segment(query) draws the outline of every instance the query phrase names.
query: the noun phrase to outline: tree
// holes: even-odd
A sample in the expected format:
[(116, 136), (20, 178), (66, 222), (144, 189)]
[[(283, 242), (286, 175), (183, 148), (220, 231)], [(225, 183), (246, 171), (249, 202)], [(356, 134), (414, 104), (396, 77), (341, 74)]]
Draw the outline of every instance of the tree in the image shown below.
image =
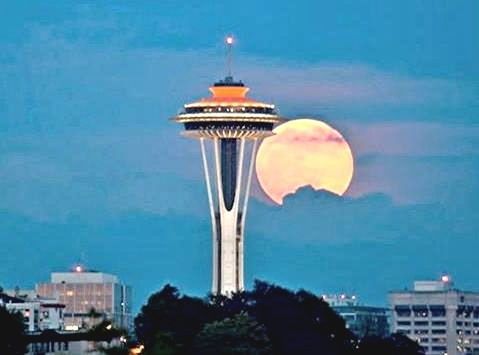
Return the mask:
[(100, 319), (101, 318), (103, 317), (103, 314), (97, 311), (96, 310), (94, 307), (91, 307), (87, 314), (88, 319), (89, 319), (88, 325), (91, 329), (93, 327), (97, 324), (101, 322)]
[(372, 336), (363, 338), (360, 343), (357, 353), (359, 355), (369, 355), (375, 353), (393, 355), (423, 355), (424, 353), (420, 345), (403, 335), (395, 333), (388, 337)]
[(405, 355), (423, 355), (424, 352), (421, 346), (416, 342), (404, 335), (399, 333), (395, 333), (390, 336), (395, 346), (396, 354)]
[(159, 332), (155, 335), (155, 339), (153, 345), (148, 348), (145, 355), (177, 355), (182, 353), (183, 349), (176, 344), (172, 336), (169, 334)]
[(332, 310), (326, 302), (309, 292), (302, 290), (296, 292), (262, 281), (256, 281), (253, 290), (236, 293), (228, 297), (210, 295), (207, 299), (202, 299), (181, 295), (177, 288), (167, 284), (163, 289), (151, 296), (135, 320), (136, 331), (138, 339), (145, 347), (145, 354), (150, 355), (221, 354), (251, 354), (300, 355), (318, 354), (323, 355), (369, 355), (373, 354), (402, 355), (422, 355), (421, 346), (402, 335), (396, 334), (389, 337), (366, 337), (360, 341), (346, 328), (344, 320)]
[(26, 351), (26, 343), (23, 319), (23, 316), (17, 312), (10, 312), (2, 306), (0, 306), (0, 354), (19, 355), (23, 355)]
[(241, 313), (230, 318), (206, 324), (202, 330), (197, 336), (195, 342), (194, 354), (205, 355), (262, 355), (271, 354), (271, 345), (264, 326), (260, 324), (250, 317), (245, 313)]
[(261, 281), (257, 281), (251, 294), (252, 300), (248, 303), (252, 305), (250, 314), (259, 322), (265, 325), (273, 346), (273, 354), (313, 354), (318, 353), (321, 349), (320, 355), (335, 355), (352, 354), (355, 337), (346, 329), (344, 320), (333, 311), (326, 302), (311, 293), (301, 290), (295, 293), (284, 288)]
[(201, 299), (180, 294), (177, 288), (167, 284), (164, 288), (150, 297), (146, 305), (143, 306), (140, 313), (135, 320), (136, 333), (139, 341), (143, 344), (147, 350), (152, 348), (158, 339), (159, 334), (168, 334), (181, 353), (190, 353), (191, 347), (195, 336), (202, 329), (205, 324), (214, 320), (214, 315), (210, 304)]
[(121, 336), (125, 336), (127, 334), (124, 330), (114, 327), (110, 321), (105, 320), (90, 328), (87, 333), (90, 339), (100, 341), (106, 341), (110, 342), (112, 339), (117, 338)]

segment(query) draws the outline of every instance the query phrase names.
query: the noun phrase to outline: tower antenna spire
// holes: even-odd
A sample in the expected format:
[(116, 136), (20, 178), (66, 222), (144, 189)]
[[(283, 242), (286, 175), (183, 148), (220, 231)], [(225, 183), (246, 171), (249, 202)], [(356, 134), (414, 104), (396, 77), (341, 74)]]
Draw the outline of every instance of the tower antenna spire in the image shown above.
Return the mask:
[(227, 78), (231, 78), (232, 79), (232, 53), (234, 41), (234, 37), (232, 35), (228, 35), (225, 40), (227, 48)]

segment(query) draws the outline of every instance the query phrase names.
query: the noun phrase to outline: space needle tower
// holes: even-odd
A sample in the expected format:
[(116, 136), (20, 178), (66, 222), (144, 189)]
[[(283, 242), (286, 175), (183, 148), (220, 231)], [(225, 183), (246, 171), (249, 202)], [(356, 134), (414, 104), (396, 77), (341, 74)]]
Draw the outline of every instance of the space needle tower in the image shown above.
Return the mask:
[(255, 155), (259, 141), (272, 133), (273, 126), (281, 120), (277, 114), (274, 105), (261, 102), (247, 97), (249, 89), (240, 81), (234, 80), (231, 71), (231, 58), (233, 37), (227, 36), (226, 41), (228, 52), (228, 75), (210, 87), (211, 96), (192, 103), (186, 104), (180, 114), (175, 117), (175, 121), (184, 125), (184, 135), (199, 140), (200, 144), (212, 224), (213, 257), (212, 280), (212, 293), (225, 295), (244, 290), (244, 234), (245, 220)]

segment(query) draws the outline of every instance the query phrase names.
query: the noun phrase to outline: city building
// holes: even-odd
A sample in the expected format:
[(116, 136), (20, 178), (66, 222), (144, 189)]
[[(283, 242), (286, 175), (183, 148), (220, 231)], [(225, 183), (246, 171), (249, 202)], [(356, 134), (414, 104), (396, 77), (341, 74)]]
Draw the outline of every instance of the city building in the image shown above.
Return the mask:
[(117, 276), (100, 272), (86, 270), (80, 266), (76, 266), (71, 272), (55, 272), (51, 274), (51, 281), (46, 283), (41, 283), (36, 286), (36, 291), (39, 296), (58, 299), (58, 302), (65, 305), (64, 314), (64, 322), (66, 330), (76, 330), (94, 325), (104, 319), (110, 320), (115, 326), (126, 329), (131, 330), (132, 324), (131, 304), (132, 296), (131, 287), (120, 282)]
[(455, 289), (449, 276), (443, 276), (439, 281), (416, 281), (412, 290), (396, 291), (389, 293), (389, 300), (392, 310), (392, 331), (403, 333), (420, 344), (425, 351), (426, 355), (474, 355), (479, 354), (479, 292), (462, 291)]
[[(64, 328), (63, 315), (63, 309), (66, 307), (55, 299), (45, 298), (34, 296), (32, 298), (25, 296), (24, 297), (12, 296), (6, 292), (0, 295), (0, 306), (4, 306), (8, 310), (12, 312), (18, 312), (22, 314), (24, 319), (25, 329), (28, 332), (34, 332), (46, 330), (61, 330)], [(29, 295), (33, 295), (35, 293), (29, 293)]]
[[(212, 96), (186, 105), (179, 115), (175, 117), (175, 121), (184, 125), (184, 136), (199, 139), (201, 150), (212, 225), (212, 240), (213, 244), (212, 261), (212, 293), (227, 295), (244, 289), (244, 232), (249, 192), (256, 150), (261, 139), (272, 134), (273, 126), (280, 121), (273, 105), (253, 100), (247, 96), (249, 89), (240, 81), (235, 81), (230, 72), (225, 79), (214, 84), (210, 89)], [(232, 37), (227, 37), (227, 43), (231, 53)]]
[(370, 336), (374, 335), (383, 337), (389, 335), (389, 312), (388, 308), (368, 306), (360, 304), (358, 297), (354, 295), (338, 294), (332, 295), (322, 295), (323, 300), (327, 302), (333, 310), (341, 316), (344, 320), (347, 328), (357, 336), (361, 338), (365, 336)]
[(9, 303), (5, 304), (6, 309), (10, 311), (16, 311), (22, 313), (24, 317), (25, 327), (26, 331), (30, 332), (41, 331), (49, 329), (54, 330), (60, 330), (64, 328), (63, 315), (63, 310), (66, 306), (51, 299), (39, 299), (29, 300), (16, 303)]

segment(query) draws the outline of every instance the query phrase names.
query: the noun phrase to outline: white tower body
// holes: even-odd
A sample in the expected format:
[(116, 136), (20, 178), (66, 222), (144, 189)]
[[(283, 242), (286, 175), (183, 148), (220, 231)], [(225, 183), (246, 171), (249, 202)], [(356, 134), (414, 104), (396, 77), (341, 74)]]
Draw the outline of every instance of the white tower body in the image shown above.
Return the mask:
[(184, 106), (184, 111), (175, 118), (177, 122), (185, 124), (185, 136), (199, 139), (200, 143), (212, 223), (213, 253), (212, 293), (227, 295), (244, 289), (244, 232), (246, 212), (255, 156), (258, 143), (263, 137), (271, 135), (274, 124), (280, 121), (272, 105), (259, 102), (245, 97), (249, 89), (240, 82), (234, 82), (231, 76), (209, 88), (213, 96)]

